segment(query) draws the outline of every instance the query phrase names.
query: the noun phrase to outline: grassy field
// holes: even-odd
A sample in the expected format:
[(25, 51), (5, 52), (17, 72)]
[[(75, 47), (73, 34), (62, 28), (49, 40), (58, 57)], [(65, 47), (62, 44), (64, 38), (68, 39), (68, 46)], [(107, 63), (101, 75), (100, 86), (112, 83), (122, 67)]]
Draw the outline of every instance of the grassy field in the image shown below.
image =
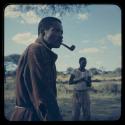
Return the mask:
[[(106, 77), (102, 82), (93, 82), (92, 85), (94, 87), (91, 87), (97, 90), (95, 91), (91, 90), (90, 92), (89, 90), (91, 101), (91, 116), (92, 114), (91, 120), (94, 121), (109, 120), (107, 121), (113, 120), (117, 120), (120, 118), (121, 114), (121, 82), (118, 77), (118, 80), (111, 80), (111, 76), (110, 78)], [(62, 78), (59, 83), (57, 85), (58, 99), (57, 97), (61, 112), (65, 121), (71, 121), (72, 109), (72, 86), (70, 86), (66, 84), (62, 84), (61, 82)], [(8, 119), (10, 119), (10, 117), (13, 111), (15, 104), (15, 78), (13, 77), (7, 77), (6, 82), (4, 85), (4, 100), (5, 100), (4, 104), (5, 117)], [(82, 113), (80, 119), (82, 122)], [(64, 78), (65, 80), (67, 79), (65, 78)], [(98, 77), (99, 79), (99, 76)], [(96, 78), (97, 80), (97, 77)]]

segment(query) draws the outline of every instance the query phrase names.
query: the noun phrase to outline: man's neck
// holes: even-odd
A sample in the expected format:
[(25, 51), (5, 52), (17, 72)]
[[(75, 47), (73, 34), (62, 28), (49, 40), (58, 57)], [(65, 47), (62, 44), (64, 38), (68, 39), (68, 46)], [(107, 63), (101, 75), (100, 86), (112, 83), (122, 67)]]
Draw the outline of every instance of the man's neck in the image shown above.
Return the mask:
[(40, 36), (38, 37), (39, 41), (44, 43), (49, 49), (53, 49), (52, 48), (43, 38), (42, 35), (38, 35)]
[(44, 39), (43, 41), (49, 49), (53, 49), (52, 48)]
[(79, 67), (79, 70), (83, 72), (85, 71), (85, 67)]

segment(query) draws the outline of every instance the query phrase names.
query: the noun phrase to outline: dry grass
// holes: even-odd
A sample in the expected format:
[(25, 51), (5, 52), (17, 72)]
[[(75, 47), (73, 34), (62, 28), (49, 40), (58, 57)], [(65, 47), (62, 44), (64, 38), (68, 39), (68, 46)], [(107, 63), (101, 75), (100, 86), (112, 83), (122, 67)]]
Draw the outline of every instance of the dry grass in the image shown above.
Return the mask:
[[(97, 90), (96, 94), (94, 91), (90, 91), (91, 103), (91, 109), (92, 119), (90, 119), (96, 121), (105, 120), (118, 120), (121, 114), (121, 81), (116, 82), (112, 81), (107, 81), (105, 82), (101, 82), (93, 83), (93, 87)], [(58, 85), (57, 83), (58, 101), (61, 111), (62, 114), (65, 121), (69, 121), (71, 120), (72, 108), (72, 88), (71, 86), (62, 84), (60, 80), (60, 82)], [(7, 119), (9, 119), (13, 111), (15, 104), (15, 78), (11, 77), (8, 77), (5, 84), (4, 88), (5, 92), (4, 90), (5, 108), (5, 115)], [(59, 77), (61, 78), (59, 79), (64, 80), (61, 76)], [(64, 76), (65, 78), (66, 81), (66, 76)], [(82, 116), (81, 119), (82, 121)]]

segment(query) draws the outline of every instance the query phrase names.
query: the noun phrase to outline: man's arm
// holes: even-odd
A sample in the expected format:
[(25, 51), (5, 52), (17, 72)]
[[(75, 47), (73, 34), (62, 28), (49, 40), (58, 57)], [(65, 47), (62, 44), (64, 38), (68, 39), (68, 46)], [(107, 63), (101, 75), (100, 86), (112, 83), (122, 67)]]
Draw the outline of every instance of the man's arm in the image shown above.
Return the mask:
[(86, 81), (88, 87), (91, 87), (91, 82), (92, 84), (91, 77), (89, 76)]
[(74, 83), (74, 79), (75, 77), (72, 73), (69, 80), (69, 83), (70, 85)]
[(72, 74), (69, 81), (70, 86), (72, 84), (77, 84), (78, 82), (85, 81), (85, 80), (86, 79), (82, 78), (78, 80), (74, 80), (75, 76)]

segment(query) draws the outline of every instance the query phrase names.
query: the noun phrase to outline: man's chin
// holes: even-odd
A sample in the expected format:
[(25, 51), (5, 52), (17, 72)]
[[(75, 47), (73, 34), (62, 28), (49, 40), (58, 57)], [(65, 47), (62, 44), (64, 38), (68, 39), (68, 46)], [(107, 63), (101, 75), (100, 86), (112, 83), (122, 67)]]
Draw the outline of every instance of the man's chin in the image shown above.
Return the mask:
[(61, 44), (57, 44), (59, 45), (55, 46), (55, 48), (60, 48)]

